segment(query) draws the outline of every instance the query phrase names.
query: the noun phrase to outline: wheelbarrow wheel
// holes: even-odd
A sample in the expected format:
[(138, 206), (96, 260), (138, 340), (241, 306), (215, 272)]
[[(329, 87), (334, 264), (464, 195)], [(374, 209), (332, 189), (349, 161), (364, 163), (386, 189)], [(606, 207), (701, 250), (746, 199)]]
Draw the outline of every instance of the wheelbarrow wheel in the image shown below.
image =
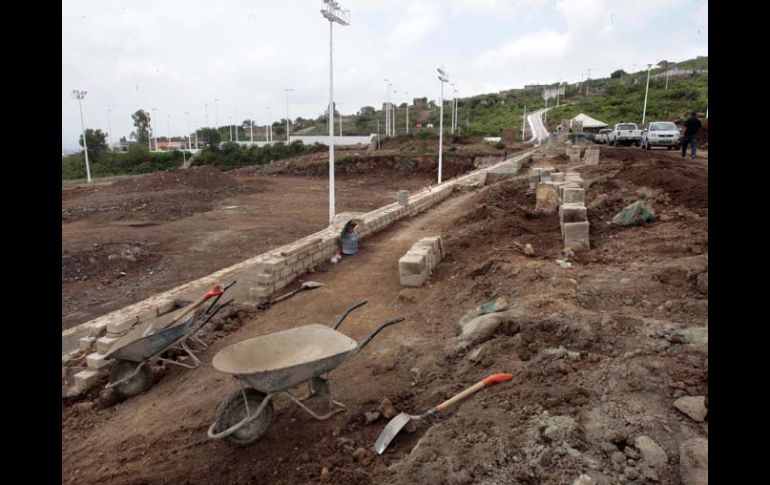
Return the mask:
[[(120, 395), (127, 398), (140, 394), (151, 387), (153, 378), (151, 370), (148, 365), (143, 365), (139, 371), (131, 378), (115, 386), (115, 391)], [(118, 360), (112, 367), (110, 375), (110, 382), (116, 382), (133, 373), (136, 369), (137, 363), (124, 360)]]
[[(264, 435), (271, 423), (273, 415), (273, 403), (269, 400), (260, 415), (223, 439), (229, 445), (235, 447), (244, 447), (252, 444)], [(236, 391), (221, 404), (217, 412), (216, 419), (218, 423), (218, 433), (236, 424), (245, 418), (247, 414), (242, 390)], [(248, 387), (245, 391), (249, 409), (253, 413), (259, 406), (267, 395)]]

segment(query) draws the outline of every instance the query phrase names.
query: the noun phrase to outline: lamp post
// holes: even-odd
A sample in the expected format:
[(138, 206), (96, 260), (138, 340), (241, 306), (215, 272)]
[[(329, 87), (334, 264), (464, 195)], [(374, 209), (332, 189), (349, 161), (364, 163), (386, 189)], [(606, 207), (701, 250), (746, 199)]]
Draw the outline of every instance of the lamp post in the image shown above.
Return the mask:
[(440, 81), (441, 90), (440, 91), (440, 127), (439, 152), (438, 175), (438, 184), (441, 184), (442, 180), (442, 157), (443, 135), (443, 87), (444, 83), (449, 81), (448, 77), (445, 72), (441, 69), (437, 68), (439, 74), (438, 78)]
[(193, 119), (193, 126), (196, 126), (195, 135), (196, 140), (195, 145), (195, 149), (197, 150), (199, 149), (198, 140), (198, 134), (197, 121), (197, 117), (194, 116)]
[(330, 47), (329, 54), (329, 76), (330, 80), (329, 91), (329, 112), (328, 116), (329, 150), (329, 223), (332, 224), (335, 214), (334, 170), (334, 148), (333, 117), (334, 107), (333, 84), (333, 24), (336, 22), (343, 26), (349, 25), (350, 21), (350, 12), (335, 1), (333, 0), (323, 0), (327, 7), (322, 9), (321, 13), (329, 22), (329, 41)]
[(648, 95), (650, 72), (652, 64), (648, 64), (648, 72), (646, 84), (645, 95), (643, 113), (641, 124), (644, 125), (645, 120), (646, 116), (646, 110)]
[(91, 184), (91, 177), (87, 146), (86, 135), (84, 124), (82, 108), (82, 101), (87, 94), (87, 91), (73, 90), (71, 95), (78, 100), (81, 122), (83, 142), (84, 153), (86, 168), (87, 182)]
[(112, 134), (111, 124), (110, 113), (113, 109), (109, 109), (107, 110), (108, 128), (109, 132), (108, 130), (109, 143), (110, 151), (112, 151), (113, 146), (111, 134)]
[[(158, 144), (157, 135), (154, 131), (154, 129), (153, 128), (152, 132), (154, 136), (155, 140), (155, 151), (158, 151)], [(155, 113), (159, 110), (156, 108), (152, 108), (152, 112)], [(155, 117), (154, 115), (153, 117)]]
[(289, 88), (283, 90), (286, 92), (286, 105), (287, 109), (286, 124), (286, 135), (287, 145), (290, 141), (290, 137), (289, 106), (289, 92), (293, 91), (295, 89)]
[(192, 150), (191, 137), (190, 120), (190, 112), (185, 112), (187, 118), (188, 134), (187, 139), (188, 137), (188, 150)]
[(169, 151), (170, 147), (170, 114), (167, 114), (167, 138), (166, 151)]
[(253, 145), (254, 140), (253, 139), (253, 131), (254, 121), (253, 112), (251, 112), (249, 113), (250, 123), (250, 141)]
[(396, 134), (397, 128), (396, 123), (397, 101), (397, 90), (393, 90), (393, 98), (394, 100), (391, 107), (392, 111), (391, 110), (391, 115), (392, 119), (391, 124), (392, 135), (395, 136)]

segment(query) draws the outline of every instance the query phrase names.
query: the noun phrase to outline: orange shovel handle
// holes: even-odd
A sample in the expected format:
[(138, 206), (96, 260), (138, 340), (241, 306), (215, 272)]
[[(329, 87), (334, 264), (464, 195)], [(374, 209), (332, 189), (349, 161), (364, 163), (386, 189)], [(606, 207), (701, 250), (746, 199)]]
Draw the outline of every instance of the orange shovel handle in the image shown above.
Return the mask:
[(490, 376), (479, 382), (459, 393), (435, 407), (435, 411), (431, 410), (431, 414), (443, 411), (453, 404), (463, 400), (473, 394), (486, 387), (488, 387), (498, 383), (510, 381), (513, 377), (512, 374), (498, 373)]

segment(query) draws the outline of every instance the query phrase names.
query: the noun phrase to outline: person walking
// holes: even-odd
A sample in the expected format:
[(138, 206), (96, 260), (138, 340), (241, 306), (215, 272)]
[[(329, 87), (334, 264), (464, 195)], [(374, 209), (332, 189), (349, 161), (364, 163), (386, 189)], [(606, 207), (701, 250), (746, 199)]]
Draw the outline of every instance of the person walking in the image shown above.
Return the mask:
[(685, 157), (688, 145), (691, 145), (691, 159), (695, 160), (696, 156), (697, 135), (702, 126), (702, 124), (696, 115), (696, 111), (692, 111), (689, 117), (684, 122), (685, 129), (681, 141), (681, 158)]

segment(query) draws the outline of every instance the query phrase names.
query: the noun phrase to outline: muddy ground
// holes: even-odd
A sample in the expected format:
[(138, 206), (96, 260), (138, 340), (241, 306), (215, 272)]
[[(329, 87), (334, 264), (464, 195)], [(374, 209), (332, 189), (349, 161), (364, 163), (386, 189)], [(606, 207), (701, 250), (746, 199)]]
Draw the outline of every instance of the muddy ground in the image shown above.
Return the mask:
[[(707, 162), (685, 162), (670, 152), (602, 148), (601, 164), (580, 169), (589, 184), (587, 192), (592, 248), (573, 256), (562, 254), (558, 215), (537, 215), (525, 176), (452, 197), (423, 215), (401, 222), (362, 243), (360, 254), (320, 268), (313, 278), (325, 285), (258, 314), (223, 322), (204, 337), (212, 345), (202, 356), (204, 365), (193, 371), (176, 368), (156, 371), (156, 386), (140, 396), (115, 404), (108, 393), (96, 391), (80, 402), (63, 401), (62, 458), (64, 483), (154, 484), (203, 483), (330, 483), (569, 484), (583, 472), (597, 483), (680, 483), (692, 474), (691, 459), (680, 464), (680, 444), (694, 438), (708, 438), (708, 421), (695, 421), (672, 406), (679, 397), (708, 395), (708, 231)], [(348, 412), (318, 423), (286, 399), (277, 399), (273, 424), (259, 443), (237, 450), (205, 436), (220, 401), (238, 388), (231, 378), (213, 370), (209, 361), (218, 350), (243, 339), (311, 322), (331, 323), (343, 308), (363, 298), (371, 302), (342, 323), (341, 332), (360, 340), (378, 323), (400, 314), (408, 319), (384, 331), (360, 355), (330, 375), (334, 397), (348, 406)], [(512, 372), (514, 380), (485, 390), (453, 410), (399, 436), (382, 456), (375, 456), (371, 446), (387, 420), (365, 424), (364, 412), (376, 410), (385, 396), (399, 409), (416, 415), (493, 372)], [(420, 236), (442, 234), (448, 253), (426, 286), (412, 290), (399, 286), (396, 261)], [(511, 318), (486, 337), (469, 342), (457, 340), (458, 321), (467, 311), (498, 296), (508, 301)], [(640, 198), (653, 205), (658, 219), (642, 226), (623, 228), (607, 224), (623, 206)], [(566, 160), (536, 160), (537, 164), (566, 167)], [(523, 254), (526, 243), (533, 245), (534, 255)], [(572, 267), (558, 266), (556, 259), (569, 260)]]

